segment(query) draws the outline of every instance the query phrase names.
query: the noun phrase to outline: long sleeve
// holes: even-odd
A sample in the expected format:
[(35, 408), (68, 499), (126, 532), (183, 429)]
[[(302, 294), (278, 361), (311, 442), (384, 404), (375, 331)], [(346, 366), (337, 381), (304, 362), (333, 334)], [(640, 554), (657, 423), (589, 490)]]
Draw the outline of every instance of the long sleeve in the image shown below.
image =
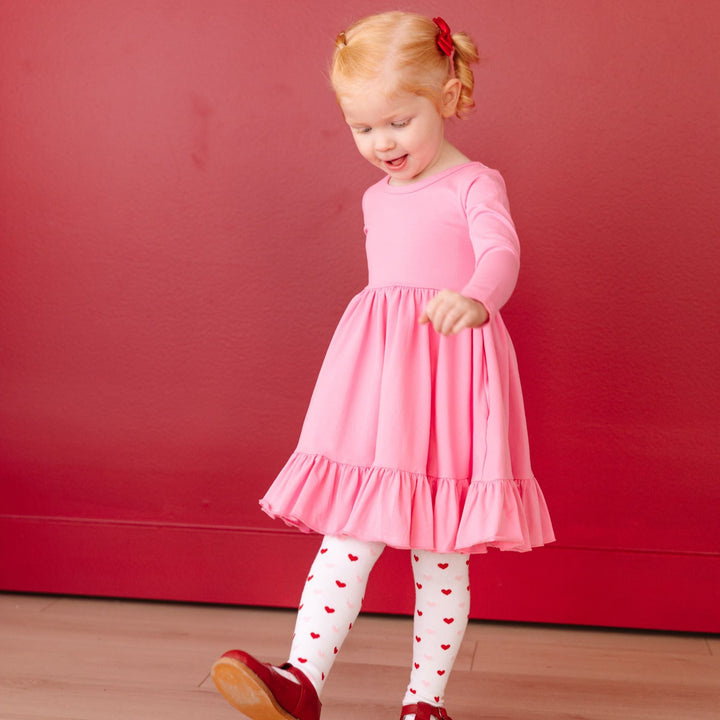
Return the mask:
[(482, 175), (470, 184), (465, 201), (465, 209), (476, 262), (475, 269), (469, 281), (461, 291), (465, 295), (483, 303), (491, 318), (495, 315), (511, 296), (516, 284), (519, 270), (520, 248), (514, 224), (511, 217), (504, 183), (499, 173), (494, 171)]

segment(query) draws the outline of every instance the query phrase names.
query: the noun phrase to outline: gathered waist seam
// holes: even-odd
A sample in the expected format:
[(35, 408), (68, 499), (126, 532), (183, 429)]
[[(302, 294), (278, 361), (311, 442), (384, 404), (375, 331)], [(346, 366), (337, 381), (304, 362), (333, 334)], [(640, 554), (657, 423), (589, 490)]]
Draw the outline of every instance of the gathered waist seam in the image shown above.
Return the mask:
[(439, 292), (442, 288), (434, 287), (429, 287), (406, 284), (398, 283), (392, 283), (394, 284), (367, 285), (362, 291), (373, 290), (383, 290), (402, 289), (423, 291), (430, 292)]

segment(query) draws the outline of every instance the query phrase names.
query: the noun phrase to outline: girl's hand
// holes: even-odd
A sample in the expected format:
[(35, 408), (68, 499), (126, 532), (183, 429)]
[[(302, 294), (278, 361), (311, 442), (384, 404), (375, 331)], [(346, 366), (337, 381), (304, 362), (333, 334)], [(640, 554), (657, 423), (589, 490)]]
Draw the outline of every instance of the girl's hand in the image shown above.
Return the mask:
[(456, 334), (466, 328), (480, 327), (488, 321), (489, 315), (484, 305), (478, 301), (451, 290), (445, 289), (436, 294), (428, 303), (418, 322), (422, 324), (431, 323), (434, 329), (443, 336)]

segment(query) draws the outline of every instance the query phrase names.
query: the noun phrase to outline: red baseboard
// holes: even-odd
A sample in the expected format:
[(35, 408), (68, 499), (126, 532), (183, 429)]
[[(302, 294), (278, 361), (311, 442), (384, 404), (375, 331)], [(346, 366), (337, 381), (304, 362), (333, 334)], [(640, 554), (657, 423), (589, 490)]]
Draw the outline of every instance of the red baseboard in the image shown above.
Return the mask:
[[(285, 607), (297, 605), (306, 573), (319, 545), (319, 537), (282, 529), (274, 531), (226, 527), (171, 525), (62, 518), (0, 516), (0, 590), (10, 591)], [(679, 554), (610, 549), (604, 550), (552, 546), (524, 554), (494, 552), (474, 557), (471, 565), (473, 601), (470, 616), (480, 619), (720, 633), (720, 556), (712, 554)], [(371, 612), (406, 614), (413, 612), (411, 571), (407, 552), (387, 550), (371, 576), (363, 610)]]

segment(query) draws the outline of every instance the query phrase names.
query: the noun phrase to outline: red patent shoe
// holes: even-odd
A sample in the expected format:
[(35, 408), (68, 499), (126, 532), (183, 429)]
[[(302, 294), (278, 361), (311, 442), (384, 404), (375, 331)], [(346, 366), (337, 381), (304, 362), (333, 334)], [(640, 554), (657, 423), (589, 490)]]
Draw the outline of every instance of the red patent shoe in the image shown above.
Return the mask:
[(409, 715), (415, 715), (415, 720), (451, 720), (447, 713), (443, 707), (437, 707), (424, 702), (418, 702), (417, 704), (402, 706), (400, 720)]
[(319, 720), (320, 716), (321, 704), (314, 686), (302, 672), (288, 663), (280, 667), (298, 678), (299, 684), (278, 673), (276, 668), (269, 664), (260, 662), (244, 651), (234, 650), (226, 653), (214, 663), (211, 673), (213, 681), (220, 692), (234, 707), (253, 720)]

